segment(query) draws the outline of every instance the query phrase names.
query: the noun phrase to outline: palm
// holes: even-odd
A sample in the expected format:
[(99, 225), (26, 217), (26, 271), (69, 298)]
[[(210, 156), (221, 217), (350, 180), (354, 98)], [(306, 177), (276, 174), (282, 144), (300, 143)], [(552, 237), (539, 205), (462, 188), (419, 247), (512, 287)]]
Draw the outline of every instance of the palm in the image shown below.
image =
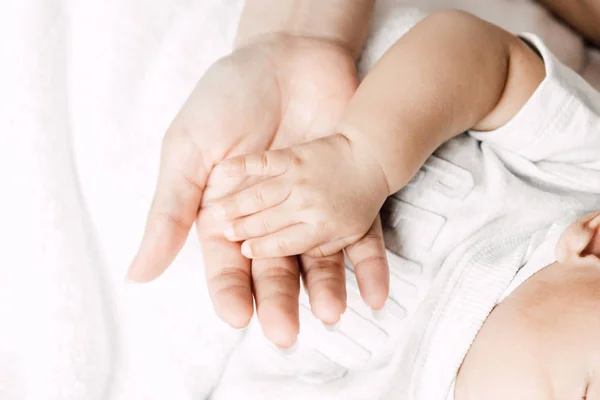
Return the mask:
[[(353, 60), (346, 52), (328, 42), (311, 39), (296, 39), (294, 43), (274, 49), (241, 51), (220, 62), (207, 76), (208, 85), (197, 89), (201, 105), (192, 97), (182, 112), (191, 104), (190, 115), (203, 109), (203, 118), (197, 119), (198, 125), (189, 127), (189, 131), (199, 134), (194, 139), (204, 158), (210, 145), (210, 160), (203, 160), (207, 170), (227, 157), (289, 146), (332, 133), (357, 85), (357, 80)], [(248, 276), (262, 269), (255, 262), (250, 270), (250, 263), (241, 256), (239, 244), (227, 241), (223, 236), (223, 227), (201, 206), (196, 222), (196, 227), (202, 243), (209, 290), (218, 315), (236, 327), (245, 326), (252, 313), (251, 286)], [(284, 344), (297, 333), (298, 304), (290, 306), (296, 310), (285, 314), (276, 296), (271, 303), (273, 309), (265, 302), (258, 306), (266, 295), (264, 290), (281, 290), (281, 281), (275, 284), (259, 284), (268, 281), (254, 279), (254, 290), (263, 290), (263, 295), (255, 294), (259, 316), (266, 335)], [(202, 200), (203, 204), (238, 189), (242, 183), (214, 175), (209, 176)], [(272, 260), (276, 264), (261, 263), (272, 274), (282, 273), (277, 271), (285, 268), (293, 277), (298, 264), (288, 260)], [(297, 291), (298, 277), (287, 280), (289, 294)], [(275, 319), (269, 324), (270, 314)]]
[(288, 100), (273, 142), (273, 147), (285, 147), (332, 133), (348, 102), (356, 90), (357, 80), (353, 59), (349, 54), (330, 44), (325, 45), (311, 46), (304, 49), (304, 54), (299, 54), (296, 59), (287, 60), (289, 77), (285, 90)]
[[(197, 145), (205, 148), (209, 144), (213, 148), (211, 166), (230, 156), (285, 147), (332, 133), (357, 85), (357, 80), (352, 57), (339, 47), (325, 41), (313, 39), (296, 39), (288, 46), (266, 48), (267, 55), (258, 51), (239, 52), (220, 62), (206, 77), (209, 81), (195, 100), (193, 96), (188, 103), (192, 112), (203, 110), (204, 118), (195, 117), (192, 121), (197, 122), (198, 126), (188, 126), (192, 132), (198, 132)], [(222, 195), (231, 189), (216, 177), (208, 181), (205, 200)], [(197, 104), (198, 100), (205, 104)]]

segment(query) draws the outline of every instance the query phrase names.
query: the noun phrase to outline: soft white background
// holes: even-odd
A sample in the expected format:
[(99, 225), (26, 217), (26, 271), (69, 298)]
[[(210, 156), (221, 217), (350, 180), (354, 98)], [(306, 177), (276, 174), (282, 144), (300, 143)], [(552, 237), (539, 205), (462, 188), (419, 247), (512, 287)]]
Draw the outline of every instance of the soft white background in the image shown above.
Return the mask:
[[(207, 396), (240, 333), (231, 331), (214, 317), (206, 292), (198, 243), (192, 235), (178, 260), (162, 278), (146, 286), (124, 285), (123, 277), (140, 239), (155, 180), (162, 134), (199, 78), (212, 62), (229, 51), (242, 0), (26, 0), (20, 1), (0, 0), (0, 399), (68, 400), (75, 399), (201, 399)], [(595, 61), (584, 51), (581, 39), (526, 0), (452, 1), (412, 0), (429, 11), (451, 3), (477, 13), (516, 32), (530, 30), (543, 36), (556, 53), (572, 66), (600, 84), (600, 56)], [(393, 32), (406, 26), (407, 2), (388, 0), (379, 2), (374, 27), (381, 33), (370, 49), (386, 47)], [(373, 57), (366, 56), (362, 63), (370, 64)]]

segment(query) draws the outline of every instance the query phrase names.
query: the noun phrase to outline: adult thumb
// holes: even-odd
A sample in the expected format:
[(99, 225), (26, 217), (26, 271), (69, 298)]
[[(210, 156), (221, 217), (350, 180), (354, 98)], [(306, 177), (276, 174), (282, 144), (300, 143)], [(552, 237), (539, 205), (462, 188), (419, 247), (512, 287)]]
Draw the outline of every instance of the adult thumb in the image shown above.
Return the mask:
[(127, 280), (135, 282), (149, 282), (161, 275), (170, 265), (184, 245), (190, 230), (196, 218), (209, 171), (199, 150), (189, 138), (189, 133), (183, 132), (168, 132), (163, 142), (160, 168), (157, 185), (152, 203), (147, 217), (146, 226), (142, 241), (127, 274)]

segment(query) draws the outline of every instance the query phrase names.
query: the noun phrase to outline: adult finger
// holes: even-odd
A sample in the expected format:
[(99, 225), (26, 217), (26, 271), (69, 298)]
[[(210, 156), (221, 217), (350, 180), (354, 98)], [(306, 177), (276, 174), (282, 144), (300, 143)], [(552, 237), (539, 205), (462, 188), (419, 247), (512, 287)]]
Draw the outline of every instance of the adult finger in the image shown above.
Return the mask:
[(214, 236), (202, 238), (201, 242), (208, 290), (216, 313), (221, 319), (235, 328), (242, 328), (247, 326), (253, 314), (253, 303), (250, 264), (250, 260), (242, 256), (240, 252), (240, 244), (229, 241), (222, 237)]
[(160, 275), (171, 263), (183, 246), (196, 217), (210, 167), (205, 165), (188, 133), (185, 129), (172, 129), (166, 134), (163, 144), (160, 171), (154, 197), (147, 219), (145, 230), (141, 244), (128, 272), (128, 279), (132, 281), (141, 282), (151, 281)]
[(324, 257), (314, 257), (304, 254), (300, 256), (300, 260), (304, 284), (308, 293), (312, 312), (315, 316), (325, 324), (334, 324), (338, 322), (346, 308), (346, 290), (344, 258), (342, 251), (333, 255)]
[(265, 337), (278, 347), (287, 348), (291, 346), (296, 342), (299, 331), (299, 269), (297, 257), (252, 260), (252, 274), (257, 315)]
[(349, 259), (353, 264), (361, 296), (368, 306), (376, 310), (383, 308), (389, 294), (389, 268), (387, 260), (380, 217), (378, 215), (372, 226), (361, 240), (345, 248), (346, 252)]

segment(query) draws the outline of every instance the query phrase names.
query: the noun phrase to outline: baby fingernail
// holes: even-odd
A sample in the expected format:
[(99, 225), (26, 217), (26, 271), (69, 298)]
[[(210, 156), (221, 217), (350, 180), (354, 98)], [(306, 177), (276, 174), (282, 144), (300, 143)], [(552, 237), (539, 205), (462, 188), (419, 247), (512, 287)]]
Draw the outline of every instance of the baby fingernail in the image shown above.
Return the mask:
[(337, 323), (333, 324), (327, 324), (323, 323), (324, 326), (326, 330), (330, 332), (334, 332), (338, 329), (340, 322), (338, 321)]
[(251, 258), (252, 256), (252, 252), (249, 244), (247, 241), (242, 244), (241, 251), (244, 256), (248, 258)]
[(386, 311), (385, 313), (385, 307), (378, 310), (374, 309), (372, 309), (372, 315), (374, 319), (378, 321), (383, 321), (385, 318)]
[(228, 239), (232, 241), (236, 240), (235, 239), (235, 231), (232, 225), (227, 225), (224, 231), (224, 236)]

